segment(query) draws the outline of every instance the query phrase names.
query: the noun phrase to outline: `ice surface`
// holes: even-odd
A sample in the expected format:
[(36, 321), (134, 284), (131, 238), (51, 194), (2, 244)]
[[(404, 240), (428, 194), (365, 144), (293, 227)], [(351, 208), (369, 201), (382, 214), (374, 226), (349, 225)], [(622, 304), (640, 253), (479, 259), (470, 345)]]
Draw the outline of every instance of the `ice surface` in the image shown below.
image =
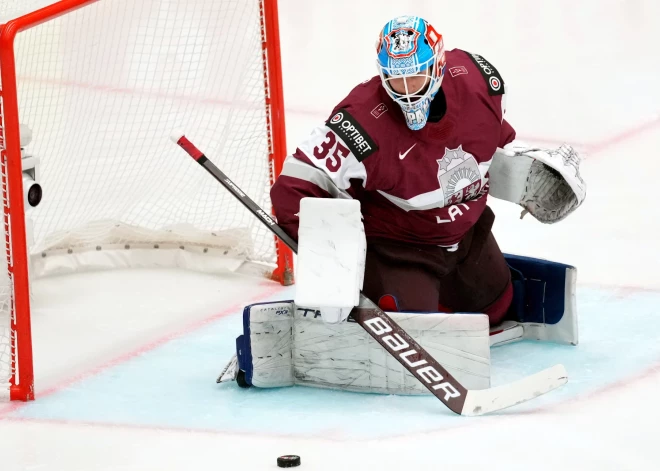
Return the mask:
[[(232, 353), (240, 327), (240, 306), (261, 299), (292, 299), (294, 290), (253, 278), (146, 271), (98, 273), (40, 280), (35, 286), (34, 323), (37, 401), (0, 408), (0, 469), (133, 470), (223, 469), (274, 470), (277, 455), (299, 453), (303, 470), (469, 469), (544, 470), (559, 469), (638, 470), (659, 468), (655, 432), (660, 415), (654, 405), (660, 392), (660, 249), (654, 180), (660, 168), (660, 91), (656, 85), (660, 67), (652, 58), (660, 35), (660, 6), (652, 1), (477, 2), (421, 1), (384, 2), (339, 0), (331, 3), (279, 0), (289, 150), (356, 84), (374, 74), (373, 44), (378, 30), (388, 18), (409, 12), (425, 15), (444, 36), (448, 45), (482, 54), (497, 66), (510, 88), (508, 113), (521, 138), (536, 142), (573, 142), (588, 153), (583, 172), (590, 188), (583, 207), (561, 224), (545, 227), (528, 216), (520, 222), (516, 206), (493, 201), (497, 219), (494, 231), (503, 251), (547, 258), (578, 266), (579, 347), (523, 342), (493, 349), (493, 384), (502, 384), (560, 362), (566, 365), (570, 380), (564, 388), (527, 404), (491, 416), (469, 419), (454, 416), (435, 399), (343, 393), (298, 387), (275, 390), (240, 390), (234, 384), (216, 385), (215, 378)], [(103, 286), (103, 292), (91, 295), (93, 286)]]

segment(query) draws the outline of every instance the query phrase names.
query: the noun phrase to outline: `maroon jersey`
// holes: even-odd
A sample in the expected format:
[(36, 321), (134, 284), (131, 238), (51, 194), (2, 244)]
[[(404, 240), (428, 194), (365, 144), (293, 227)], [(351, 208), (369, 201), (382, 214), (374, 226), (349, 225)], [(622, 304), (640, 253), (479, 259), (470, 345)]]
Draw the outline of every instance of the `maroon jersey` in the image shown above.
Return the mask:
[(475, 223), (485, 208), (488, 189), (488, 170), (496, 149), (512, 141), (515, 136), (514, 130), (504, 119), (504, 83), (494, 67), (481, 57), (460, 50), (446, 52), (446, 69), (440, 93), (446, 101), (444, 115), (438, 122), (428, 122), (422, 130), (414, 131), (407, 127), (402, 110), (386, 93), (378, 76), (357, 86), (335, 109), (326, 123), (314, 129), (310, 135), (285, 162), (283, 170), (270, 193), (277, 221), (292, 237), (297, 238), (299, 202), (302, 197), (334, 197), (359, 199), (367, 237), (446, 246), (457, 243)]

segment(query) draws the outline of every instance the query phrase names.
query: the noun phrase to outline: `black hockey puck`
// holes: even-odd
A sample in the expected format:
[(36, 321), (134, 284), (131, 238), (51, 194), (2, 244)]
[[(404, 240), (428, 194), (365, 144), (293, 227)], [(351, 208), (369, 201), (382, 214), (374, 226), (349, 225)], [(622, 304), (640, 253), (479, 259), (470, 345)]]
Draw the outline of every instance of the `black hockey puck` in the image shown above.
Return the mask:
[(283, 468), (288, 468), (297, 467), (301, 465), (301, 460), (299, 456), (295, 455), (284, 455), (277, 458), (277, 463), (278, 467)]

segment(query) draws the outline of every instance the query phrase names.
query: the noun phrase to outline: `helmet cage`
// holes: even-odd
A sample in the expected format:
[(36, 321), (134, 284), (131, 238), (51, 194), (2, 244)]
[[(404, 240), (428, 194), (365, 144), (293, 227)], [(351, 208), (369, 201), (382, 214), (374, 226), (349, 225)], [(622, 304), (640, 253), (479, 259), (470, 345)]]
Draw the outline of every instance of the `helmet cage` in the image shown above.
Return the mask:
[[(402, 107), (413, 105), (426, 98), (432, 99), (438, 91), (441, 85), (443, 76), (443, 71), (438, 68), (438, 61), (435, 56), (425, 62), (418, 65), (404, 68), (394, 67), (384, 67), (378, 61), (377, 63), (379, 74), (384, 88), (390, 97)], [(418, 77), (424, 75), (427, 79), (422, 87), (416, 90), (411, 90), (407, 79), (410, 77)], [(390, 82), (396, 79), (403, 79), (403, 84), (405, 89), (405, 93), (398, 92), (393, 89)]]

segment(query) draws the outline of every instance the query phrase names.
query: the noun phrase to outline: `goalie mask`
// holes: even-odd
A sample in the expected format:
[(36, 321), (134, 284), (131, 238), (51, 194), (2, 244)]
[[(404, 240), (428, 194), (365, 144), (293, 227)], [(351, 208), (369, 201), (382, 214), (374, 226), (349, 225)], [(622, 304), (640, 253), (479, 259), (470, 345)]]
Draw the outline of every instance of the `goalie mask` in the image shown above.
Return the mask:
[(380, 33), (377, 45), (377, 65), (383, 86), (392, 99), (402, 108), (408, 127), (413, 130), (418, 130), (424, 127), (428, 119), (431, 102), (440, 88), (445, 70), (445, 56), (442, 35), (438, 34), (428, 22), (417, 16), (405, 16), (396, 18), (387, 23)]

